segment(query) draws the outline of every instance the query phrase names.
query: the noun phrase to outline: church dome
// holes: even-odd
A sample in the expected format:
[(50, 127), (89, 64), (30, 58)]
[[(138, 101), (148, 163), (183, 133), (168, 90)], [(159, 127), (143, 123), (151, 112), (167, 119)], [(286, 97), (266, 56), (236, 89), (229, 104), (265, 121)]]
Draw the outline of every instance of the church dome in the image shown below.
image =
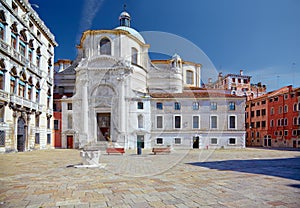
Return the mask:
[(124, 26), (120, 26), (114, 29), (117, 30), (121, 30), (129, 32), (129, 33), (135, 37), (140, 41), (145, 44), (145, 41), (141, 34), (139, 32), (132, 28)]

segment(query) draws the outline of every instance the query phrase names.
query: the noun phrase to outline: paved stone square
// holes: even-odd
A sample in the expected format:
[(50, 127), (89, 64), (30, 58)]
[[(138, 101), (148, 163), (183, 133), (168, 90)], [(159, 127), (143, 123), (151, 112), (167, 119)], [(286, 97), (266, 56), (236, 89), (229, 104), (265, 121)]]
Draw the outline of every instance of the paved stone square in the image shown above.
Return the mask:
[(133, 151), (128, 151), (123, 155), (112, 155), (102, 154), (100, 158), (101, 168), (75, 168), (71, 166), (81, 163), (79, 150), (41, 150), (32, 152), (0, 154), (0, 207), (119, 207), (176, 207), (180, 208), (191, 207), (300, 207), (300, 151), (292, 151), (257, 149), (242, 149), (240, 150), (175, 150), (170, 154), (153, 155), (150, 151), (143, 151), (143, 155), (138, 155)]

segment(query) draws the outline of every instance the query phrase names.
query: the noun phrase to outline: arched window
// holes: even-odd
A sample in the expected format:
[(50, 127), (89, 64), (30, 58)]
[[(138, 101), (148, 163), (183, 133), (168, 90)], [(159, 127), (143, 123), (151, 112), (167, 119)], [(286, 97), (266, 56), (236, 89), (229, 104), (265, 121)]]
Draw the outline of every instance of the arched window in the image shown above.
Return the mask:
[(293, 125), (297, 125), (297, 117), (294, 117), (293, 121)]
[(5, 68), (4, 59), (1, 59), (0, 62), (0, 89), (4, 90), (5, 86), (5, 73), (6, 69)]
[(144, 118), (143, 120), (143, 115), (139, 115), (138, 118), (138, 128), (144, 128), (144, 120), (143, 122)]
[(41, 90), (40, 85), (39, 81), (38, 80), (35, 86), (36, 88), (36, 102), (39, 103), (40, 93), (40, 88)]
[(286, 117), (284, 120), (284, 126), (287, 126), (288, 124), (288, 119)]
[(26, 84), (25, 83), (27, 82), (27, 78), (25, 72), (23, 71), (20, 72), (20, 77), (18, 85), (19, 90), (18, 91), (18, 95), (22, 97), (26, 96), (25, 95), (25, 88)]
[(294, 103), (293, 110), (296, 111), (297, 111), (297, 103)]
[(111, 55), (111, 41), (107, 38), (102, 38), (100, 41), (100, 54), (103, 55)]
[(194, 83), (194, 76), (193, 72), (194, 71), (188, 70), (186, 72), (186, 84), (188, 84), (193, 85)]
[(15, 85), (16, 87), (16, 82), (17, 72), (16, 67), (13, 67), (10, 72), (11, 76), (10, 77), (10, 93), (14, 93), (16, 92), (16, 88)]
[(3, 10), (1, 10), (0, 13), (0, 39), (4, 40), (5, 29), (5, 25), (7, 25), (6, 20), (5, 14)]
[(138, 50), (136, 48), (132, 48), (131, 51), (131, 63), (133, 64), (137, 64), (138, 62)]
[(68, 124), (67, 127), (68, 125), (68, 129), (72, 129), (72, 116), (70, 113), (68, 116)]
[(28, 86), (27, 97), (30, 101), (32, 98), (32, 88), (33, 84), (32, 81), (32, 77), (29, 77), (28, 82)]

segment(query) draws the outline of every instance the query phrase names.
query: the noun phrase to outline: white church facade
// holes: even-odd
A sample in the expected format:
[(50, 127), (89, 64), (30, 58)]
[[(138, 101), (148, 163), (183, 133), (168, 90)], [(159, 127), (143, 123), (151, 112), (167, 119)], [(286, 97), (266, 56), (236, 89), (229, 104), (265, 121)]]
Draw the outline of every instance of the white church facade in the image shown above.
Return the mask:
[(201, 89), (201, 64), (186, 61), (181, 59), (179, 55), (175, 54), (168, 60), (150, 60), (148, 50), (150, 46), (137, 31), (130, 27), (130, 15), (125, 11), (120, 14), (120, 26), (112, 30), (89, 30), (84, 32), (78, 46), (78, 57), (72, 64), (61, 68), (55, 75), (55, 87), (54, 92), (62, 96), (53, 101), (62, 106), (58, 110), (61, 116), (57, 116), (57, 123), (62, 122), (57, 127), (60, 132), (57, 146), (64, 148), (81, 148), (88, 144), (106, 141), (115, 146), (127, 149), (133, 149), (140, 147), (147, 149), (157, 146), (171, 146), (175, 148), (207, 148), (208, 146), (230, 148), (240, 148), (245, 146), (244, 112), (245, 98), (224, 93), (223, 91)]

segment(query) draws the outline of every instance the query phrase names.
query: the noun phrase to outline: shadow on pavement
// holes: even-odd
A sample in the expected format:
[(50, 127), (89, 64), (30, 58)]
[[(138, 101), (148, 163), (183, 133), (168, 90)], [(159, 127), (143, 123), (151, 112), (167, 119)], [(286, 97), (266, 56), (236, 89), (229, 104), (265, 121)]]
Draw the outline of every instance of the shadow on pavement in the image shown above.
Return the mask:
[(197, 166), (224, 171), (234, 171), (246, 173), (260, 174), (264, 175), (280, 177), (290, 179), (296, 180), (300, 181), (300, 156), (295, 158), (289, 158), (267, 159), (263, 159), (241, 160), (229, 160), (223, 161), (201, 162), (188, 163), (186, 164)]

